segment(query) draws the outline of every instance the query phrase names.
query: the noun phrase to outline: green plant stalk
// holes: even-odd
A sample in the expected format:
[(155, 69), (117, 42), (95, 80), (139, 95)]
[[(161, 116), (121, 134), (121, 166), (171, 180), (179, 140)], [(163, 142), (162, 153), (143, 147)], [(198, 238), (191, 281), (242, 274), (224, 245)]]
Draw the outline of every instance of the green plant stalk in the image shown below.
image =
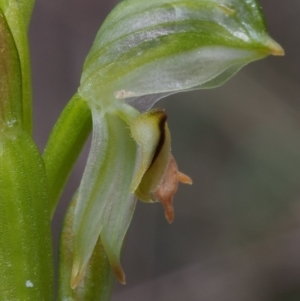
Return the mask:
[(0, 1), (0, 7), (4, 14), (14, 39), (17, 48), (21, 66), (21, 72), (22, 80), (21, 84), (22, 90), (22, 98), (23, 126), (26, 131), (31, 135), (32, 129), (32, 99), (31, 76), (31, 70), (30, 57), (28, 37), (27, 32), (31, 14), (34, 3), (34, 0), (24, 1), (11, 0), (7, 1)]
[(28, 29), (32, 13), (33, 8), (35, 3), (35, 0), (0, 0), (0, 7), (3, 12), (5, 12), (10, 8), (8, 7), (12, 6), (20, 12), (19, 21), (25, 29), (25, 33)]
[(29, 25), (33, 9), (35, 2), (35, 0), (20, 0), (18, 1), (17, 1), (19, 8), (22, 14), (23, 18), (24, 27), (28, 30)]
[(90, 108), (86, 102), (77, 94), (75, 94), (63, 111), (54, 127), (50, 136), (44, 152), (43, 157), (47, 174), (49, 187), (50, 199), (50, 210), (52, 215), (53, 215), (60, 196), (67, 180), (77, 159), (81, 152), (92, 129), (92, 120)]
[(33, 124), (32, 117), (32, 94), (31, 71), (31, 64), (30, 59), (29, 44), (27, 35), (20, 35), (20, 43), (16, 40), (17, 45), (19, 53), (21, 63), (22, 85), (22, 96), (23, 118), (23, 126), (26, 131), (30, 134), (32, 133)]
[(7, 20), (0, 9), (0, 43), (1, 47), (0, 66), (0, 91), (1, 95), (0, 104), (0, 128), (7, 124), (12, 125), (17, 123), (22, 125), (22, 105), (20, 101), (22, 97), (21, 75), (20, 64), (19, 58), (16, 46), (10, 30), (6, 21)]

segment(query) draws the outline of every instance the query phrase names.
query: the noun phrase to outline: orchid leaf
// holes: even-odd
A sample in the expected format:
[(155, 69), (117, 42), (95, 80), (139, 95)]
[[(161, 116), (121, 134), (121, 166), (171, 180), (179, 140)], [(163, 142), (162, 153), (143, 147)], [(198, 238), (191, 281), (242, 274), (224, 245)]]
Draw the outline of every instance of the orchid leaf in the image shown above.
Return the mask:
[(1, 128), (0, 143), (0, 193), (1, 197), (0, 206), (0, 256), (1, 268), (0, 281), (1, 285), (0, 294), (0, 300), (53, 300), (53, 263), (51, 241), (49, 205), (46, 176), (42, 160), (36, 147), (27, 133), (18, 126)]

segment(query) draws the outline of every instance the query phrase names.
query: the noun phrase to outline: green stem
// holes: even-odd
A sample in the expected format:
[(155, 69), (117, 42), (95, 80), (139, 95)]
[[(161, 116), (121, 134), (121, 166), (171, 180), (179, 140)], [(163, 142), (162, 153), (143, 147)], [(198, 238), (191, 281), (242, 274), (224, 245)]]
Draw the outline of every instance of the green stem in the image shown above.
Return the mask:
[(29, 47), (28, 37), (24, 35), (24, 40), (22, 44), (22, 48), (19, 53), (20, 53), (22, 72), (22, 93), (23, 115), (23, 126), (26, 131), (30, 134), (32, 133), (33, 122), (32, 121), (32, 93), (31, 70), (31, 65)]
[(50, 197), (50, 208), (51, 214), (53, 214), (62, 191), (76, 161), (81, 152), (92, 129), (92, 118), (90, 109), (86, 101), (81, 98), (78, 94), (75, 94), (63, 111), (53, 129), (44, 152), (43, 157), (48, 178)]
[(11, 126), (14, 124), (22, 124), (22, 101), (21, 103), (22, 96), (21, 73), (20, 62), (16, 46), (11, 32), (6, 19), (0, 8), (0, 45), (1, 50), (0, 61), (0, 96), (1, 94), (0, 103), (0, 129), (5, 125)]
[(26, 3), (25, 0), (21, 1), (11, 0), (7, 3), (9, 3), (4, 12), (8, 24), (13, 36), (17, 48), (21, 66), (22, 85), (22, 99), (23, 121), (23, 127), (30, 135), (32, 131), (32, 99), (31, 76), (31, 68), (29, 46), (27, 31), (31, 13), (33, 7), (34, 1), (30, 0)]
[(28, 31), (28, 29), (32, 13), (33, 8), (35, 3), (35, 0), (18, 0), (18, 4), (23, 16), (24, 24), (24, 25)]

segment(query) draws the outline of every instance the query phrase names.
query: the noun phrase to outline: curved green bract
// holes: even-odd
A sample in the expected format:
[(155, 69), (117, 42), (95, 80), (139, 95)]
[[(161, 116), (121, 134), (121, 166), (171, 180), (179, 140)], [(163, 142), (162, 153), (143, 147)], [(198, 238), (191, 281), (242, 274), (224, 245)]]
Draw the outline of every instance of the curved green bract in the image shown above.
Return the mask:
[[(258, 4), (253, 0), (155, 0), (151, 1), (125, 0), (120, 3), (108, 17), (100, 29), (85, 62), (79, 91), (83, 98), (100, 106), (102, 110), (106, 110), (119, 99), (125, 99), (135, 106), (142, 110), (149, 109), (155, 101), (164, 95), (190, 89), (200, 88), (218, 76), (219, 81), (215, 81), (214, 85), (219, 85), (231, 77), (221, 76), (234, 66), (236, 70), (248, 63), (271, 54), (282, 54), (282, 48), (268, 36)], [(138, 103), (145, 103), (145, 96), (155, 95), (145, 106)]]

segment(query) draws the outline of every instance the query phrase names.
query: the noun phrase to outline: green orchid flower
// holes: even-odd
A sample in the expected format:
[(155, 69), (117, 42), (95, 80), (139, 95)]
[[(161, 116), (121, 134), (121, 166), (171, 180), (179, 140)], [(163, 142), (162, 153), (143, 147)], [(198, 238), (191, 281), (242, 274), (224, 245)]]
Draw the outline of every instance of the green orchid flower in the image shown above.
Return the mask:
[(171, 153), (171, 138), (167, 123), (167, 115), (162, 109), (151, 109), (157, 100), (173, 93), (197, 89), (211, 88), (221, 85), (246, 64), (270, 55), (283, 55), (283, 49), (268, 35), (259, 6), (255, 0), (126, 0), (119, 3), (106, 20), (100, 29), (85, 62), (81, 82), (78, 93), (88, 104), (92, 112), (93, 124), (93, 134), (90, 152), (79, 190), (73, 217), (73, 265), (71, 279), (71, 288), (76, 288), (83, 279), (95, 246), (100, 238), (113, 271), (120, 282), (125, 283), (125, 275), (120, 263), (121, 248), (134, 211), (136, 199), (146, 202), (160, 201), (164, 207), (167, 220), (172, 223), (174, 216), (172, 199), (177, 189), (178, 182), (191, 184), (191, 179), (178, 171), (176, 163)]

